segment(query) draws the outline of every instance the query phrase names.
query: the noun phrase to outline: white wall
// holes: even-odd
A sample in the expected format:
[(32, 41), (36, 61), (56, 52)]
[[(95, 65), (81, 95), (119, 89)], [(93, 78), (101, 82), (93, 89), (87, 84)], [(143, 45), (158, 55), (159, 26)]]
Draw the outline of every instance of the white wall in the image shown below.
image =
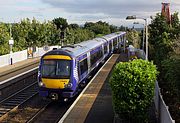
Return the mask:
[[(28, 59), (28, 55), (27, 57), (28, 53), (27, 55), (27, 50), (22, 50), (24, 51), (14, 52), (15, 53), (0, 56), (0, 67), (7, 66), (5, 65), (10, 65), (11, 63), (11, 59), (12, 57), (12, 61), (13, 65), (14, 63)], [(50, 46), (48, 51), (45, 51), (43, 47), (39, 48), (36, 49), (36, 52), (33, 53), (33, 57), (37, 57), (41, 56), (45, 53), (53, 49), (54, 48), (59, 48), (59, 46)]]
[(10, 58), (9, 54), (1, 56), (0, 57), (0, 67), (7, 65), (9, 65), (9, 56)]
[(11, 57), (12, 59), (12, 63), (14, 63), (27, 59), (27, 50), (22, 50), (24, 51), (14, 52), (14, 53), (1, 56), (0, 57), (0, 67), (5, 66), (11, 64)]

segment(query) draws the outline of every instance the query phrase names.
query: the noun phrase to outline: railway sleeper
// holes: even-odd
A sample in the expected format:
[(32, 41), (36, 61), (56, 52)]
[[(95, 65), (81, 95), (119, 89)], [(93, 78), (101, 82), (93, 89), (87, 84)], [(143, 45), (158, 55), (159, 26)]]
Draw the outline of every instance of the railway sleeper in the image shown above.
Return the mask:
[(12, 101), (20, 101), (21, 102), (25, 99), (19, 98), (15, 98), (11, 100), (10, 101), (14, 100)]
[(10, 100), (6, 102), (11, 103), (19, 104), (23, 101), (17, 100)]
[(0, 107), (0, 112), (5, 110), (8, 111), (11, 109), (1, 108)]
[(17, 106), (19, 104), (9, 103), (8, 102), (6, 103), (7, 102), (3, 103), (3, 105), (8, 106)]

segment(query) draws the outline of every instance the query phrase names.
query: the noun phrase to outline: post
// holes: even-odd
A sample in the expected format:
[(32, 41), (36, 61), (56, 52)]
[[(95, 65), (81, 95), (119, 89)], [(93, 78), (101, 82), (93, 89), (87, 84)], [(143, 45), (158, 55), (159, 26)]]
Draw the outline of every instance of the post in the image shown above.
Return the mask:
[(126, 39), (126, 38), (127, 37), (123, 36), (123, 41), (124, 45), (123, 43), (124, 47), (123, 49), (124, 51), (125, 54), (126, 42), (127, 44)]
[(9, 41), (10, 51), (10, 65), (14, 64), (13, 63), (12, 54), (12, 47), (14, 43), (14, 41), (12, 37)]
[(143, 26), (143, 37), (142, 48), (143, 52), (144, 51), (144, 47), (145, 37), (145, 28), (146, 28), (144, 24), (143, 23), (144, 28)]
[(145, 23), (146, 31), (146, 60), (148, 60), (148, 32), (147, 19), (145, 19)]
[(148, 60), (148, 29), (147, 18), (137, 17), (134, 15), (132, 16), (128, 16), (127, 15), (126, 20), (133, 19), (141, 19), (145, 20), (145, 25), (146, 39), (146, 60)]

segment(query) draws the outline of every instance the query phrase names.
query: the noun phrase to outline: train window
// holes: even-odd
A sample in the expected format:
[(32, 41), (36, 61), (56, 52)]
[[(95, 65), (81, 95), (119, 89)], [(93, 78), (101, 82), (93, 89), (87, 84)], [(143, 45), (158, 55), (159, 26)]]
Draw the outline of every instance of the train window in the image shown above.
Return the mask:
[(80, 73), (81, 75), (88, 70), (87, 58), (81, 61), (80, 61), (79, 65), (80, 63)]
[(104, 54), (106, 54), (108, 49), (106, 44), (105, 46), (104, 44)]
[(42, 76), (50, 76), (55, 75), (56, 66), (56, 62), (52, 60), (44, 60), (42, 66)]
[(44, 60), (42, 66), (42, 77), (55, 78), (69, 78), (70, 76), (70, 61), (64, 60)]
[(113, 41), (113, 46), (117, 46), (117, 38), (114, 38)]
[(91, 59), (90, 57), (91, 65), (92, 67), (101, 57), (102, 59), (103, 53), (102, 48), (99, 48), (99, 50), (93, 54), (91, 54)]
[(70, 74), (70, 61), (62, 60), (58, 60), (57, 63), (56, 75), (59, 76), (69, 76)]
[(96, 63), (97, 59), (96, 60), (97, 53), (97, 52), (93, 54), (91, 54), (90, 62), (91, 60), (91, 66), (92, 66)]
[(120, 36), (118, 36), (118, 44), (120, 41)]
[(98, 52), (98, 56), (96, 56), (100, 59), (103, 55), (102, 47)]

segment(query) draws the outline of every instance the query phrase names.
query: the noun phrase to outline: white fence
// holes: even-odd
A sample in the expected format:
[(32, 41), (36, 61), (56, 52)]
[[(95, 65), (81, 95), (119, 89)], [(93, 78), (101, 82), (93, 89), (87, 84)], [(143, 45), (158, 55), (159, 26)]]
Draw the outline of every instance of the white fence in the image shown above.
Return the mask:
[[(28, 59), (28, 54), (27, 50), (22, 50), (24, 51), (14, 52), (15, 53), (0, 56), (0, 67), (7, 66), (5, 65), (10, 65), (12, 61), (13, 65), (14, 63)], [(45, 48), (36, 48), (36, 52), (33, 52), (33, 57), (37, 57), (41, 56), (45, 53), (48, 52), (43, 49)], [(57, 46), (50, 46), (48, 50), (48, 51), (51, 50), (54, 48), (60, 48)]]
[(157, 81), (156, 80), (155, 89), (155, 95), (154, 99), (156, 111), (158, 115), (159, 123), (175, 123), (175, 120), (173, 120), (168, 110), (168, 105), (167, 107), (164, 101), (160, 92), (160, 89)]

